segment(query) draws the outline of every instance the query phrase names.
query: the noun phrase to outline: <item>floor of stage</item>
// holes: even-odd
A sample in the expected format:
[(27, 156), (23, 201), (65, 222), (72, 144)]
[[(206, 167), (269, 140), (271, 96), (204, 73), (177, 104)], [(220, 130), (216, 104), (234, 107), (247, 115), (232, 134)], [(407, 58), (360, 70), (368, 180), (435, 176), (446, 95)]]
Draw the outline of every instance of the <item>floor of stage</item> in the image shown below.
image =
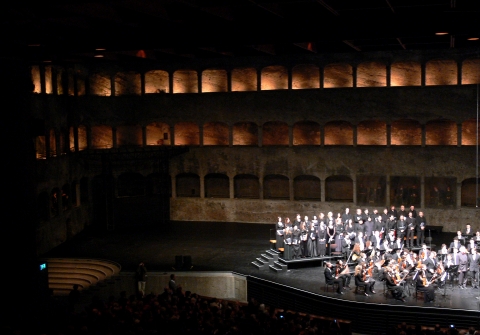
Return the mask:
[[(270, 269), (258, 269), (250, 263), (270, 248), (270, 229), (274, 229), (274, 224), (223, 223), (219, 222), (172, 222), (166, 227), (152, 227), (120, 228), (108, 232), (90, 227), (72, 239), (47, 253), (42, 257), (79, 257), (108, 259), (120, 263), (123, 271), (135, 271), (139, 262), (144, 261), (149, 271), (162, 272), (173, 272), (176, 255), (191, 256), (193, 267), (191, 271), (231, 271), (268, 280), (307, 291), (342, 299), (378, 304), (388, 304), (433, 307), (464, 310), (480, 310), (480, 289), (461, 289), (456, 286), (436, 291), (436, 300), (432, 303), (426, 303), (421, 299), (415, 300), (414, 288), (405, 303), (383, 294), (383, 283), (377, 282), (375, 286), (376, 294), (368, 297), (354, 293), (354, 283), (352, 278), (352, 290), (346, 290), (344, 296), (333, 292), (325, 292), (324, 284), (323, 267), (319, 266), (297, 268), (278, 273)], [(432, 244), (439, 246), (443, 243), (451, 243), (454, 233), (432, 233)]]

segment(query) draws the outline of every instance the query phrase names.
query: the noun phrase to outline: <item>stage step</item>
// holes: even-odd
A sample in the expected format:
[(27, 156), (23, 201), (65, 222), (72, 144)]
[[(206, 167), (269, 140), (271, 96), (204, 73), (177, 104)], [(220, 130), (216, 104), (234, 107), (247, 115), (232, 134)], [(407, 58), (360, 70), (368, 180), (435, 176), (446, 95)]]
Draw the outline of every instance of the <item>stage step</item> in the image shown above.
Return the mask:
[(250, 263), (258, 269), (261, 270), (261, 269), (265, 269), (266, 268), (268, 264), (266, 263), (255, 261), (254, 261)]
[[(269, 265), (272, 265), (275, 260), (275, 258), (270, 256), (269, 254), (261, 254), (261, 259), (264, 261), (268, 262)], [(278, 261), (278, 256), (277, 259)]]
[(278, 261), (276, 261), (271, 265), (269, 265), (269, 268), (274, 271), (278, 273), (278, 272), (282, 272), (287, 271), (288, 267), (287, 265), (282, 263)]
[(274, 261), (278, 261), (278, 260), (280, 253), (278, 251), (272, 250), (266, 250), (266, 254), (273, 258)]

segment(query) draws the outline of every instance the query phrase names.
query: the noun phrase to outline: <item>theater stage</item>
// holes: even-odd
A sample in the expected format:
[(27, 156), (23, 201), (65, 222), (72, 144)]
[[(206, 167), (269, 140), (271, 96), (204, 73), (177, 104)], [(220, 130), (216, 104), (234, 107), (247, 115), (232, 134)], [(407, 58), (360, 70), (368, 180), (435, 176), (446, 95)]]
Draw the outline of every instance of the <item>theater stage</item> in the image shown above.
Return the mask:
[[(383, 295), (383, 283), (377, 282), (375, 288), (376, 294), (366, 297), (348, 290), (342, 296), (331, 291), (325, 292), (323, 270), (317, 261), (313, 266), (288, 269), (282, 272), (276, 272), (270, 269), (257, 269), (252, 263), (269, 249), (270, 230), (274, 228), (275, 224), (222, 223), (224, 222), (171, 222), (165, 226), (153, 227), (140, 225), (134, 228), (117, 228), (109, 232), (90, 227), (67, 242), (50, 251), (41, 257), (75, 257), (102, 258), (118, 262), (122, 267), (122, 271), (135, 271), (139, 262), (144, 261), (149, 271), (172, 272), (175, 265), (175, 255), (191, 256), (193, 266), (192, 271), (232, 271), (243, 275), (255, 277), (313, 293), (333, 297), (338, 299), (377, 304), (399, 305), (449, 309), (456, 313), (463, 310), (480, 311), (480, 300), (476, 299), (480, 294), (480, 290), (471, 288), (461, 289), (456, 286), (436, 291), (436, 299), (434, 303), (426, 303), (421, 299), (415, 299), (414, 288), (410, 290), (411, 295), (406, 298), (406, 302), (396, 301), (389, 295)], [(432, 233), (432, 244), (439, 246), (443, 243), (450, 243), (453, 239), (454, 233)]]

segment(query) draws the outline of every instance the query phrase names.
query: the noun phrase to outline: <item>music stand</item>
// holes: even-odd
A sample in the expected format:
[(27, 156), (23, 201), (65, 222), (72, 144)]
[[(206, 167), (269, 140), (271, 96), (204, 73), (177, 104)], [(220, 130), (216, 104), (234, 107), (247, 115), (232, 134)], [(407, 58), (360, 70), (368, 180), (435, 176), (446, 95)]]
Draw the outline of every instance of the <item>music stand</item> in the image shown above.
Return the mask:
[(457, 275), (459, 267), (459, 265), (453, 265), (446, 269), (446, 271), (449, 276), (451, 275), (451, 279), (452, 291), (454, 287), (454, 280), (456, 275)]

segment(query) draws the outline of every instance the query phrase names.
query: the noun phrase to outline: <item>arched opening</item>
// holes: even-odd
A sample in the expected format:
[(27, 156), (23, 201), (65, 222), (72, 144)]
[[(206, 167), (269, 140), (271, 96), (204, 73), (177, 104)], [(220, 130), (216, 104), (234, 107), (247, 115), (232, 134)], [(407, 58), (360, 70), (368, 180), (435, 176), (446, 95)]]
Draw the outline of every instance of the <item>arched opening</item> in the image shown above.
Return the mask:
[(478, 59), (468, 59), (463, 61), (462, 68), (462, 84), (480, 84), (480, 58), (476, 58)]
[(281, 200), (289, 200), (290, 196), (289, 195), (289, 181), (288, 177), (281, 175), (267, 175), (264, 179), (264, 199)]
[(203, 131), (203, 145), (229, 145), (229, 128), (227, 124), (220, 122), (210, 122), (204, 124)]
[(262, 144), (266, 146), (271, 145), (289, 145), (289, 131), (288, 126), (285, 122), (277, 121), (271, 121), (264, 123), (263, 128), (263, 133)]
[(293, 67), (292, 72), (292, 89), (315, 89), (320, 87), (319, 67), (313, 64), (301, 64)]
[(457, 75), (458, 71), (457, 64), (454, 60), (431, 60), (426, 63), (426, 85), (457, 85)]
[(232, 70), (231, 78), (232, 82), (232, 92), (243, 91), (257, 91), (257, 72), (255, 68), (239, 68)]
[(253, 175), (247, 174), (241, 174), (234, 177), (234, 198), (260, 199), (260, 186), (258, 177)]
[(126, 95), (141, 95), (141, 77), (139, 73), (131, 71), (126, 72), (120, 72), (115, 75), (115, 96)]
[(79, 151), (81, 151), (87, 149), (88, 144), (87, 139), (87, 130), (86, 126), (82, 125), (80, 125), (77, 130), (78, 132), (78, 147)]
[(94, 73), (89, 75), (89, 94), (91, 95), (104, 96), (111, 96), (112, 94), (111, 79), (109, 74), (105, 73)]
[(318, 123), (311, 121), (301, 121), (294, 124), (293, 129), (293, 145), (321, 145), (320, 134), (320, 126)]
[(456, 178), (432, 177), (425, 177), (425, 206), (431, 208), (447, 208), (445, 207), (454, 208), (456, 205)]
[(462, 181), (461, 192), (461, 206), (464, 207), (475, 207), (477, 204), (476, 198), (477, 192), (477, 185), (479, 185), (480, 181), (480, 179), (472, 178), (469, 179), (464, 179), (466, 180)]
[(294, 200), (304, 200), (321, 201), (321, 185), (319, 177), (308, 175), (302, 175), (294, 178), (293, 186), (294, 188)]
[(167, 71), (159, 70), (153, 70), (145, 73), (145, 94), (165, 93), (169, 93), (169, 75)]
[(405, 61), (403, 62), (396, 62), (391, 65), (391, 86), (421, 86), (421, 64), (417, 62), (409, 61)]
[(409, 207), (412, 205), (419, 206), (421, 202), (420, 189), (420, 177), (406, 177), (392, 176), (390, 180), (390, 204), (398, 207), (402, 205)]
[(92, 148), (97, 149), (108, 149), (113, 147), (113, 132), (111, 127), (107, 125), (95, 125), (97, 126), (92, 126), (91, 130), (92, 144)]
[(202, 92), (208, 93), (209, 92), (227, 92), (228, 88), (227, 71), (220, 69), (207, 69), (202, 72)]
[(193, 70), (189, 70), (185, 69), (186, 70), (178, 70), (174, 72), (173, 77), (173, 93), (198, 93), (198, 76), (197, 72)]
[(386, 124), (384, 121), (370, 120), (366, 120), (368, 121), (363, 121), (358, 124), (357, 129), (357, 145), (386, 145), (386, 138), (387, 140), (386, 131)]
[(351, 64), (341, 63), (334, 64), (330, 64), (324, 67), (324, 88), (340, 88), (353, 87), (353, 70)]
[(386, 178), (383, 176), (363, 176), (361, 175), (356, 177), (357, 204), (361, 205), (386, 206)]
[(80, 203), (83, 204), (88, 204), (89, 200), (89, 181), (87, 177), (83, 177), (80, 181)]
[(74, 152), (75, 150), (75, 127), (71, 126), (70, 125), (69, 130), (68, 147), (70, 152)]
[(48, 153), (49, 157), (56, 157), (57, 155), (57, 148), (56, 133), (54, 129), (52, 127), (49, 131), (49, 151)]
[(261, 74), (261, 90), (280, 90), (288, 88), (288, 72), (286, 66), (276, 65), (271, 65), (273, 66), (268, 66), (262, 69)]
[(415, 120), (405, 119), (400, 120), (392, 121), (391, 130), (391, 145), (421, 145), (422, 137), (422, 131), (421, 126), (419, 122)]
[(180, 122), (175, 125), (174, 131), (175, 137), (174, 141), (175, 145), (200, 145), (200, 140), (199, 127), (196, 123), (192, 122)]
[(477, 125), (477, 120), (475, 119), (471, 119), (464, 121), (462, 124), (462, 141), (461, 145), (471, 146), (476, 145), (477, 139), (477, 134), (480, 134), (480, 125), (478, 128)]
[(141, 126), (129, 125), (123, 125), (116, 128), (116, 140), (118, 146), (143, 146), (143, 135)]
[(185, 173), (183, 174), (178, 174), (176, 177), (176, 189), (177, 197), (200, 197), (200, 179), (198, 175), (191, 173)]
[(147, 125), (146, 129), (146, 133), (147, 145), (171, 145), (171, 140), (170, 127), (168, 124), (160, 122), (154, 122)]
[(325, 124), (324, 130), (325, 132), (325, 145), (353, 145), (353, 127), (349, 122), (345, 121), (333, 121)]
[(365, 62), (358, 65), (357, 70), (357, 87), (386, 87), (386, 64), (379, 62)]
[(250, 122), (240, 122), (234, 124), (233, 129), (233, 145), (243, 145), (258, 146), (258, 127), (256, 123)]
[(75, 181), (71, 183), (71, 189), (70, 187), (71, 193), (70, 202), (73, 207), (78, 207), (80, 204), (80, 184)]
[(426, 145), (457, 145), (457, 125), (453, 121), (449, 120), (441, 119), (443, 120), (436, 120), (427, 122), (426, 127)]
[(117, 179), (117, 197), (129, 197), (144, 196), (146, 192), (146, 186), (145, 179), (140, 173), (128, 172), (120, 175)]
[(35, 139), (35, 145), (36, 155), (36, 159), (46, 159), (47, 154), (46, 149), (46, 140), (45, 136), (36, 136)]
[(205, 198), (230, 198), (229, 185), (229, 179), (227, 175), (216, 173), (206, 174), (204, 181), (205, 181)]
[(353, 202), (353, 182), (351, 178), (347, 176), (343, 176), (339, 175), (340, 176), (331, 176), (326, 178), (325, 185), (325, 197), (326, 201), (339, 202)]

